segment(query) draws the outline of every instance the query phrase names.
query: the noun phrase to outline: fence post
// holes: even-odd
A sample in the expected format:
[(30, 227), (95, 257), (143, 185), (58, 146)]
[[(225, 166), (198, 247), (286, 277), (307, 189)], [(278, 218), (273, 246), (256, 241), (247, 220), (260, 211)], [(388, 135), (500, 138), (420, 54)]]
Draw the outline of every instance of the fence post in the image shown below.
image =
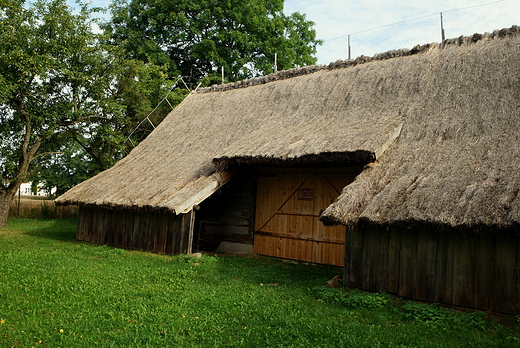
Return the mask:
[(18, 202), (17, 213), (17, 217), (20, 218), (20, 210), (21, 202), (20, 204), (21, 196), (21, 190), (19, 187), (18, 192)]

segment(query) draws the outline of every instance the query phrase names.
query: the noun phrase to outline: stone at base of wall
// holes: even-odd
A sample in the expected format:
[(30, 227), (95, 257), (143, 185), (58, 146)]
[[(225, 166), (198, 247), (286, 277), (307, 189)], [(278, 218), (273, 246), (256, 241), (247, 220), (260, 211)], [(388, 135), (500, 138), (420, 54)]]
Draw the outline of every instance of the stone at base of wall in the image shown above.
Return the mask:
[(222, 241), (217, 250), (220, 251), (226, 252), (232, 254), (249, 254), (253, 253), (253, 245), (251, 244), (237, 243), (225, 241)]

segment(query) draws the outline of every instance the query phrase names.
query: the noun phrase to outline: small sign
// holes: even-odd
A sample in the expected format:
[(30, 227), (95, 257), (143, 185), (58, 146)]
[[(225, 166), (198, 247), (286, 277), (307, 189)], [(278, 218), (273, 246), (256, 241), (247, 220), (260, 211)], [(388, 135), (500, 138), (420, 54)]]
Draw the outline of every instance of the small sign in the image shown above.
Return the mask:
[(298, 200), (311, 201), (312, 201), (314, 197), (313, 190), (314, 189), (310, 189), (306, 188), (308, 189), (299, 189), (298, 192)]

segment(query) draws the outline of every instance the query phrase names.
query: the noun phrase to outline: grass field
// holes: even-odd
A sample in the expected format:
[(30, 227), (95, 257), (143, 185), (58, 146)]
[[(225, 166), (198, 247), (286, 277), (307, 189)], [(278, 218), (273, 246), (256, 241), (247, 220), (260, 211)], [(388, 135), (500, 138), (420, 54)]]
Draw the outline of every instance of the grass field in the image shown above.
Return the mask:
[(6, 229), (0, 231), (0, 347), (327, 347), (520, 347), (519, 326), (515, 318), (497, 319), (480, 312), (472, 314), (446, 310), (434, 305), (426, 305), (403, 301), (384, 294), (367, 294), (351, 290), (347, 297), (343, 291), (325, 288), (323, 283), (342, 271), (334, 267), (291, 263), (276, 259), (254, 256), (205, 255), (200, 259), (184, 256), (171, 257), (75, 242), (75, 220), (44, 220), (10, 219)]

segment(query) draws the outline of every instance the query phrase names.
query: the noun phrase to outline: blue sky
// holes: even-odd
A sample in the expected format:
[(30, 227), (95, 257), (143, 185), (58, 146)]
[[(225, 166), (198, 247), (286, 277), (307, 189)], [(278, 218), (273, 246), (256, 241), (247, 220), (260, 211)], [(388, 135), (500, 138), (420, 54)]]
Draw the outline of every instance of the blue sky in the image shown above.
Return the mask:
[[(372, 55), (394, 49), (411, 48), (416, 45), (441, 41), (440, 12), (442, 12), (446, 38), (450, 38), (488, 32), (520, 24), (520, 0), (495, 1), (491, 0), (395, 0), (391, 1), (377, 0), (321, 0), (285, 0), (285, 12), (289, 14), (295, 12), (306, 14), (307, 18), (315, 23), (318, 38), (325, 40), (324, 44), (318, 47), (317, 55), (319, 64), (328, 64), (329, 62), (347, 58), (348, 52), (347, 35), (351, 34), (351, 58), (361, 55)], [(91, 0), (91, 5), (104, 7), (110, 4), (111, 0)]]

